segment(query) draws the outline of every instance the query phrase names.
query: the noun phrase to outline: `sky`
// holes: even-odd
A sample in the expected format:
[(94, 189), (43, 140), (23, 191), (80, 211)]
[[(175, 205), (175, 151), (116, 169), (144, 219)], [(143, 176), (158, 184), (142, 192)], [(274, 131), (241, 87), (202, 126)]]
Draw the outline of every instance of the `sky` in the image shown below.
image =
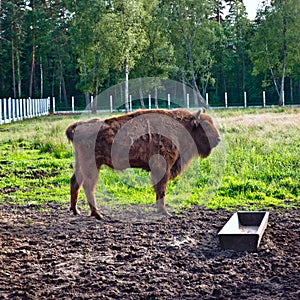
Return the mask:
[(262, 2), (262, 0), (245, 0), (243, 1), (247, 11), (249, 19), (253, 21), (256, 15), (256, 11), (258, 7)]

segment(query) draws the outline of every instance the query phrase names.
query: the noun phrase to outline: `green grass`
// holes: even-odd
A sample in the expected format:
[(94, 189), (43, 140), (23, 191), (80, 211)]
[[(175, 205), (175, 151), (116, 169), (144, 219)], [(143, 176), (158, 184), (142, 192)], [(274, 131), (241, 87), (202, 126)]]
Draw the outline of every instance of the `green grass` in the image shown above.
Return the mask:
[[(275, 108), (271, 109), (257, 109), (209, 111), (216, 121), (222, 136), (222, 143), (213, 152), (210, 158), (193, 160), (188, 169), (177, 179), (169, 182), (167, 193), (167, 203), (175, 208), (186, 207), (192, 204), (201, 205), (214, 209), (268, 209), (276, 207), (293, 208), (300, 206), (300, 109), (287, 108), (283, 109)], [(0, 126), (0, 204), (8, 203), (25, 205), (29, 204), (34, 205), (51, 202), (69, 203), (69, 179), (72, 174), (73, 154), (72, 145), (68, 143), (64, 133), (67, 126), (79, 118), (78, 116), (49, 116)], [(139, 169), (129, 169), (122, 172), (116, 172), (104, 166), (101, 170), (96, 196), (99, 205), (140, 204), (154, 204), (155, 196), (150, 181), (149, 174)], [(82, 191), (79, 199), (85, 199)]]

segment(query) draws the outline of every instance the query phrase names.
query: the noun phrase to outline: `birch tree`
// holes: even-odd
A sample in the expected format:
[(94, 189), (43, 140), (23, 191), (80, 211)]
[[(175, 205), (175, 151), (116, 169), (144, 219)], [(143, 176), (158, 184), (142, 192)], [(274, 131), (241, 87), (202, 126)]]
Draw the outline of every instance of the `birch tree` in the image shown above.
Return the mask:
[(181, 71), (182, 78), (186, 78), (190, 81), (193, 88), (196, 91), (195, 104), (198, 105), (198, 101), (204, 102), (199, 87), (199, 83), (202, 89), (202, 94), (205, 94), (207, 86), (212, 78), (211, 72), (214, 61), (212, 52), (218, 39), (218, 32), (220, 28), (218, 21), (213, 16), (214, 12), (219, 8), (219, 3), (214, 1), (209, 1), (199, 0), (195, 1), (191, 0), (179, 1), (166, 1), (165, 6), (166, 14), (170, 14), (167, 19), (171, 34), (173, 44), (176, 51), (177, 63)]
[(102, 17), (100, 22), (96, 25), (97, 41), (95, 49), (100, 57), (106, 57), (109, 61), (112, 68), (118, 70), (123, 71), (125, 79), (125, 105), (126, 111), (129, 111), (129, 96), (128, 83), (130, 70), (132, 69), (141, 55), (148, 42), (146, 36), (145, 29), (143, 25), (143, 20), (146, 16), (143, 0), (134, 1), (128, 0), (114, 0), (106, 2), (106, 10)]

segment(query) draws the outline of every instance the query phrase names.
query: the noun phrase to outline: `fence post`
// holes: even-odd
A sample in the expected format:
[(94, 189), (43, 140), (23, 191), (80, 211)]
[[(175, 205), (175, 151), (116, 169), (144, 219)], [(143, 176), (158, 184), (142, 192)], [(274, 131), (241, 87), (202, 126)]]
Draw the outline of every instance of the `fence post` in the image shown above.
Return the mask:
[(12, 109), (12, 100), (9, 96), (8, 100), (8, 104), (7, 102), (8, 106), (8, 123), (11, 123), (12, 118), (11, 117), (12, 111), (11, 107)]
[(3, 118), (5, 124), (7, 121), (7, 100), (5, 97), (3, 100)]
[(39, 99), (41, 108), (41, 116), (45, 115), (45, 99)]
[(90, 104), (91, 114), (93, 112), (94, 98), (93, 94), (92, 96), (91, 94), (91, 99)]
[(16, 119), (19, 120), (20, 120), (20, 116), (19, 103), (19, 99), (16, 99)]
[(2, 99), (0, 99), (0, 125), (3, 123), (2, 118)]
[(53, 114), (57, 113), (56, 112), (56, 106), (55, 101), (55, 97), (53, 97), (52, 100), (53, 110)]
[(209, 104), (209, 96), (207, 92), (206, 94), (206, 105), (208, 108)]
[(150, 95), (149, 93), (148, 98), (149, 109), (151, 109), (151, 93)]
[(132, 111), (132, 95), (129, 95), (129, 107), (131, 113)]
[(49, 115), (50, 107), (50, 97), (48, 97), (47, 100), (47, 115)]
[(263, 106), (265, 109), (266, 105), (266, 93), (267, 92), (263, 91)]
[(22, 105), (23, 101), (22, 99), (19, 99), (19, 119), (22, 120), (23, 118), (23, 103)]
[(24, 104), (23, 109), (23, 118), (27, 118), (28, 110), (27, 104), (27, 100), (25, 99), (23, 99), (23, 106)]
[(35, 99), (35, 103), (34, 101), (33, 105), (35, 108), (35, 116), (41, 116), (40, 110), (41, 104), (41, 99)]
[(32, 118), (33, 116), (33, 103), (34, 99), (30, 99), (29, 102), (29, 112), (30, 110), (29, 118)]
[(39, 116), (39, 118), (42, 114), (41, 108), (42, 110), (41, 103), (41, 99), (37, 99), (37, 116)]
[(47, 100), (47, 98), (45, 98), (43, 99), (44, 107), (44, 115), (47, 115), (48, 111)]
[(37, 108), (37, 99), (32, 99), (32, 116), (35, 117), (36, 117), (37, 113), (36, 115), (37, 112), (36, 110)]
[(228, 108), (228, 95), (226, 91), (225, 94), (225, 108)]
[[(74, 105), (74, 97), (73, 95), (71, 99), (72, 112), (73, 114), (75, 110)], [(93, 102), (94, 101), (90, 102), (93, 103)], [(93, 96), (92, 95), (92, 97), (93, 97)]]
[(36, 98), (35, 105), (35, 116), (38, 116), (38, 111), (39, 107), (38, 103), (39, 104), (38, 100)]
[(171, 98), (170, 94), (167, 95), (168, 108), (170, 111), (171, 107)]
[(46, 99), (41, 99), (42, 103), (42, 114), (43, 116), (46, 115), (47, 107)]
[(245, 90), (244, 92), (244, 108), (248, 107), (247, 106), (247, 94)]
[(39, 112), (39, 116), (43, 116), (44, 107), (43, 106), (43, 100), (42, 99), (38, 99)]
[(44, 115), (47, 115), (48, 113), (48, 107), (47, 102), (47, 98), (45, 98), (43, 99), (44, 107)]
[(12, 99), (11, 102), (12, 100), (11, 104), (12, 116), (11, 114), (12, 121), (16, 121), (16, 109), (15, 102), (16, 104), (16, 99)]
[(26, 110), (26, 118), (29, 118), (30, 114), (30, 100), (32, 99), (29, 98), (27, 99), (26, 100), (26, 107), (27, 105)]
[(33, 110), (32, 109), (33, 115), (33, 117), (37, 117), (38, 102), (38, 99), (34, 99), (32, 104)]
[(41, 108), (40, 110), (41, 106), (40, 99), (36, 99), (35, 104), (35, 113), (36, 117), (40, 117), (41, 115)]
[(24, 116), (26, 118), (28, 118), (29, 114), (29, 100), (30, 98), (26, 99), (25, 100), (26, 109), (25, 110), (26, 112)]
[(17, 107), (17, 99), (14, 99), (13, 102), (13, 120), (16, 121), (18, 120)]
[(113, 112), (113, 99), (111, 94), (110, 97), (110, 112)]
[(188, 97), (186, 97), (187, 101), (187, 109), (191, 108), (190, 107), (190, 103), (189, 99), (190, 101), (189, 97), (189, 93), (188, 92), (186, 96)]
[(36, 106), (36, 100), (38, 99), (31, 99), (30, 103), (31, 109), (31, 116), (29, 117), (33, 117), (32, 118), (36, 116), (35, 112)]

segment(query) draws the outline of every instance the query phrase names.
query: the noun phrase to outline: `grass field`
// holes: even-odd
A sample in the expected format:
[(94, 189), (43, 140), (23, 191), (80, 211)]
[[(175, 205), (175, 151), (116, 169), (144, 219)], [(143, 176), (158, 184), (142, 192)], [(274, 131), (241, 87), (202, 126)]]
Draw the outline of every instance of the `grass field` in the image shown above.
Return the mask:
[[(208, 159), (192, 161), (185, 173), (174, 181), (169, 182), (167, 193), (167, 203), (177, 208), (197, 204), (204, 205), (208, 208), (245, 209), (250, 210), (277, 207), (295, 208), (300, 206), (300, 109), (292, 108), (257, 109), (208, 111), (215, 120), (222, 136), (222, 142)], [(68, 205), (69, 197), (69, 179), (72, 174), (73, 152), (72, 145), (68, 143), (65, 134), (66, 127), (81, 116), (49, 116), (0, 126), (0, 204), (9, 203), (27, 205), (35, 205), (54, 201)], [(149, 178), (149, 174), (138, 169), (130, 169), (120, 173), (104, 167), (101, 171), (97, 192), (97, 201), (105, 205), (146, 203), (155, 203), (155, 196)], [(86, 199), (81, 191), (80, 199)]]

